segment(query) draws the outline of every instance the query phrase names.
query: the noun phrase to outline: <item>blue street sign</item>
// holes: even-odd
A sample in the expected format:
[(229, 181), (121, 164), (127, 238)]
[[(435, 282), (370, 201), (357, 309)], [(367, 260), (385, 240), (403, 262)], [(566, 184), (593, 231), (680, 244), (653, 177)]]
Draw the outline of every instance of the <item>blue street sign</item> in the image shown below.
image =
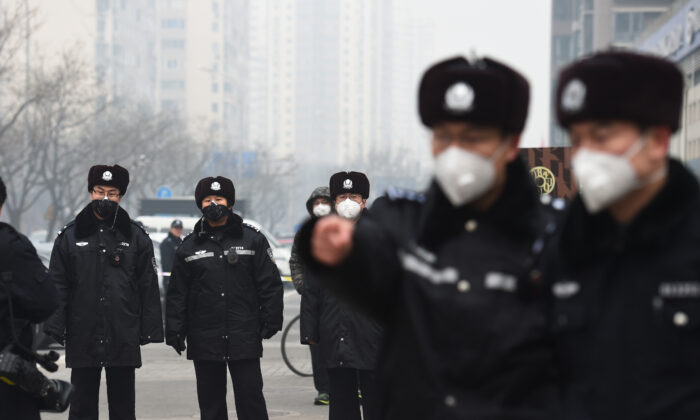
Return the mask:
[(172, 192), (170, 188), (166, 187), (160, 187), (157, 191), (157, 198), (161, 199), (168, 198), (172, 198)]

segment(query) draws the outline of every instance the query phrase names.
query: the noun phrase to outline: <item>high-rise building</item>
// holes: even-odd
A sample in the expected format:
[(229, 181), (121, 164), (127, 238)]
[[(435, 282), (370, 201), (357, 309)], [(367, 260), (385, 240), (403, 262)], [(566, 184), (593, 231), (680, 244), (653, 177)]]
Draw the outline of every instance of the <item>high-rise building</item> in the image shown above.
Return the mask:
[[(666, 11), (674, 0), (552, 0), (552, 34), (551, 63), (552, 93), (555, 93), (557, 75), (564, 66), (576, 59), (593, 52), (611, 47), (633, 47), (636, 37)], [(550, 146), (563, 146), (569, 143), (564, 131), (559, 128), (553, 119), (550, 129)], [(552, 103), (552, 110), (556, 104)]]
[(672, 138), (669, 154), (683, 161), (700, 178), (700, 0), (677, 0), (672, 5), (656, 22), (637, 38), (637, 48), (642, 51), (659, 55), (676, 63), (685, 76), (685, 87), (680, 129)]
[(235, 148), (243, 146), (247, 140), (247, 109), (248, 37), (247, 15), (248, 1), (232, 0), (212, 0), (207, 2), (191, 0), (158, 0), (156, 39), (156, 57), (158, 81), (155, 85), (157, 103), (156, 109), (181, 113), (188, 119), (190, 130), (207, 132), (215, 142)]

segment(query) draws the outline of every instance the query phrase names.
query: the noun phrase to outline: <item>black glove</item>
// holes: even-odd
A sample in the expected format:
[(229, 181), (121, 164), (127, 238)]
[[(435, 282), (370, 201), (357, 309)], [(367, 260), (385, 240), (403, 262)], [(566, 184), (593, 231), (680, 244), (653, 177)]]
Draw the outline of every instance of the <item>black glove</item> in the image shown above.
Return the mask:
[(53, 332), (44, 330), (44, 332), (46, 335), (50, 337), (62, 346), (65, 346), (65, 336), (62, 336)]
[(178, 334), (177, 336), (172, 338), (168, 338), (167, 342), (166, 344), (170, 346), (180, 355), (186, 350), (185, 339)]

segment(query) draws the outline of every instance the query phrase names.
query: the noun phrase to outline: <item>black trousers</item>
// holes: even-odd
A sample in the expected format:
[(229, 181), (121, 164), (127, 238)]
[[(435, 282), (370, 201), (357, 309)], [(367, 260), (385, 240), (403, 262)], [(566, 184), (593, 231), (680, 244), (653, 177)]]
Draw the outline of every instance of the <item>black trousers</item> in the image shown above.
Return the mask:
[(0, 381), (0, 419), (27, 420), (40, 420), (40, 413), (37, 404), (30, 395), (20, 389), (16, 386), (12, 386)]
[[(329, 420), (379, 420), (379, 411), (377, 390), (375, 374), (373, 371), (361, 370), (349, 368), (327, 368), (330, 389), (329, 390), (330, 397)], [(360, 404), (358, 396), (358, 388), (361, 392), (362, 396), (362, 418), (360, 415)]]
[(323, 364), (320, 347), (319, 345), (309, 345), (311, 355), (313, 378), (315, 388), (318, 393), (329, 393), (329, 388), (327, 368)]
[[(74, 368), (71, 373), (71, 382), (75, 388), (70, 405), (69, 420), (97, 420), (99, 413), (99, 392), (102, 367)], [(109, 413), (109, 420), (135, 420), (135, 367), (105, 367)]]
[(226, 399), (227, 385), (226, 369), (227, 365), (232, 379), (237, 417), (240, 420), (267, 420), (268, 416), (263, 391), (263, 381), (260, 366), (260, 359), (247, 359), (226, 362), (210, 361), (194, 361), (197, 386), (198, 399), (201, 415), (201, 420), (228, 420)]

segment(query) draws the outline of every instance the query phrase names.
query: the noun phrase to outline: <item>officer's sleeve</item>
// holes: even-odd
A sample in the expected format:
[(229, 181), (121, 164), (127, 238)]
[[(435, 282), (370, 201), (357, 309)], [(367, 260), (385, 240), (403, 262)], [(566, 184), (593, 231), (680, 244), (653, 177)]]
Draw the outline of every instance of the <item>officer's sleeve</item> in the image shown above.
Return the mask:
[[(16, 233), (10, 241), (9, 259), (12, 272), (12, 280), (11, 291), (14, 316), (34, 323), (38, 323), (45, 320), (52, 315), (58, 306), (58, 296), (55, 284), (53, 280), (39, 258), (34, 247), (26, 237)], [(8, 305), (4, 298), (0, 305)]]
[(301, 301), (300, 314), (300, 338), (301, 344), (310, 344), (312, 341), (318, 344), (320, 337), (320, 291), (317, 283), (310, 275), (303, 290)]
[(170, 281), (167, 291), (166, 304), (166, 344), (176, 346), (180, 342), (186, 338), (187, 326), (187, 309), (189, 297), (191, 276), (189, 268), (184, 260), (184, 257), (178, 249), (175, 255)]
[(292, 246), (290, 260), (289, 258), (289, 263), (292, 279), (293, 284), (296, 290), (300, 295), (303, 294), (304, 282), (304, 267), (299, 258), (297, 250), (297, 236), (295, 235), (294, 241)]
[(141, 239), (142, 244), (139, 249), (136, 277), (138, 283), (141, 301), (141, 343), (144, 344), (150, 342), (163, 342), (163, 324), (160, 299), (156, 261), (154, 256), (153, 245), (150, 239), (145, 234)]
[(322, 285), (359, 310), (383, 322), (387, 322), (397, 298), (401, 270), (397, 255), (398, 247), (387, 231), (371, 216), (362, 216), (355, 226), (352, 250), (350, 254), (339, 266), (331, 267), (322, 264), (311, 256), (311, 236), (317, 220), (313, 219), (303, 225), (300, 231), (299, 253), (307, 268), (307, 275), (311, 275)]
[(283, 287), (279, 271), (274, 261), (272, 251), (268, 242), (262, 234), (258, 234), (256, 240), (254, 263), (255, 282), (261, 311), (261, 330), (264, 336), (281, 330), (283, 319)]
[(59, 234), (54, 243), (49, 266), (49, 274), (54, 281), (58, 292), (58, 307), (55, 312), (44, 325), (44, 330), (47, 334), (60, 340), (65, 340), (68, 311), (68, 303), (70, 298), (72, 287), (72, 268), (70, 264), (70, 253), (68, 247), (68, 242), (65, 235)]

